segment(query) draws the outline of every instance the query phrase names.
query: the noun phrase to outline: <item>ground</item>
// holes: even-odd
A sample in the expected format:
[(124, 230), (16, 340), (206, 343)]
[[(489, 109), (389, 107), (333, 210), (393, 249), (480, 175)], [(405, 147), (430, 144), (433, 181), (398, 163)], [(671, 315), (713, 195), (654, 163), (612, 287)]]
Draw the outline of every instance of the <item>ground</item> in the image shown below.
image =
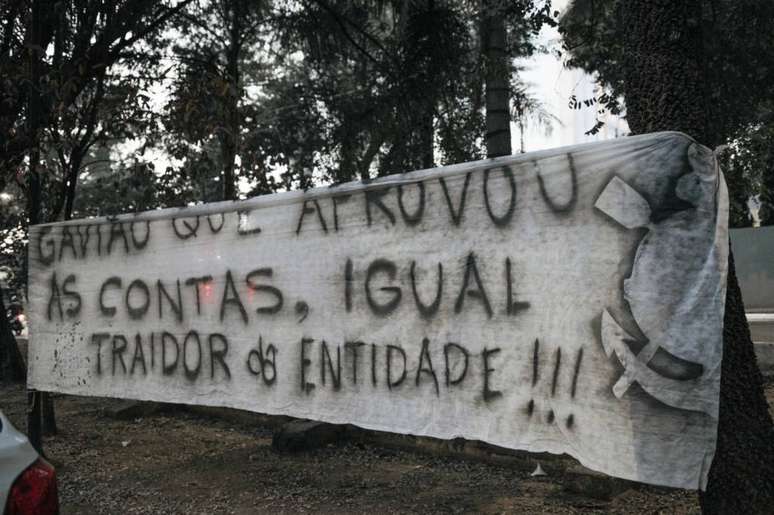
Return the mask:
[[(295, 454), (277, 454), (271, 447), (272, 430), (245, 417), (215, 417), (178, 408), (127, 420), (116, 415), (117, 400), (60, 396), (55, 398), (60, 434), (45, 439), (45, 455), (57, 467), (62, 514), (105, 514), (128, 513), (169, 514), (341, 513), (699, 513), (695, 492), (651, 487), (570, 472), (578, 468), (568, 457), (544, 463), (549, 476), (532, 478), (523, 459), (474, 459), (460, 455), (447, 456), (393, 449), (354, 439), (313, 451)], [(21, 430), (25, 427), (26, 400), (22, 386), (0, 386), (0, 407)], [(766, 385), (770, 405), (774, 405), (774, 382)]]

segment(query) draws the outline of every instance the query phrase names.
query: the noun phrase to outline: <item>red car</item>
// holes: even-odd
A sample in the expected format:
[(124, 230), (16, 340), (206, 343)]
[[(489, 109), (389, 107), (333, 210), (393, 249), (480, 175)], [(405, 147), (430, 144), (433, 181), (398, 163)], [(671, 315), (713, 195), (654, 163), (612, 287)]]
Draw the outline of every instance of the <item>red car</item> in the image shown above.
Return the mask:
[(50, 464), (40, 457), (24, 435), (16, 430), (0, 411), (0, 514), (5, 515), (55, 515), (59, 513), (59, 506), (55, 470)]

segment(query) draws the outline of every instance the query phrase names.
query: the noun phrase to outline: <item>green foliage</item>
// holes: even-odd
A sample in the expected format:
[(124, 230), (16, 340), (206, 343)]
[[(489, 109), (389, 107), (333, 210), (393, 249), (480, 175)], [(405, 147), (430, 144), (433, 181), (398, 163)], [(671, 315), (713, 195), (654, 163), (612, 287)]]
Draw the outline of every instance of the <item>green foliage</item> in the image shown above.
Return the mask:
[(83, 179), (79, 191), (74, 210), (74, 217), (79, 218), (95, 216), (109, 216), (123, 213), (144, 211), (166, 206), (162, 196), (165, 192), (153, 165), (146, 156), (138, 155), (127, 161), (117, 162), (110, 159), (110, 147), (100, 146), (94, 148), (89, 155), (92, 165)]
[(94, 164), (91, 158), (95, 145), (107, 145), (141, 134), (148, 139), (152, 133), (152, 108), (145, 92), (156, 78), (143, 73), (157, 61), (160, 44), (157, 33), (167, 20), (190, 1), (124, 0), (57, 2), (31, 0), (0, 2), (0, 81), (0, 193), (3, 197), (0, 212), (0, 265), (13, 268), (18, 283), (10, 285), (13, 294), (22, 296), (21, 284), (27, 280), (24, 268), (28, 224), (68, 218), (72, 213), (78, 180), (87, 168)]
[(770, 122), (747, 127), (740, 135), (732, 140), (729, 146), (721, 155), (721, 166), (724, 172), (729, 189), (731, 199), (730, 206), (730, 223), (732, 227), (746, 227), (752, 225), (753, 219), (747, 207), (748, 200), (753, 196), (758, 205), (758, 215), (761, 225), (774, 225), (774, 125)]
[[(24, 257), (27, 243), (26, 226), (23, 195), (18, 187), (10, 186), (0, 194), (0, 275), (7, 277), (5, 284), (0, 284), (8, 298), (7, 303), (21, 304), (26, 280), (26, 265)], [(0, 316), (5, 316), (3, 312)]]
[[(768, 0), (706, 0), (700, 13), (686, 13), (685, 24), (701, 24), (704, 40), (704, 54), (709, 57), (704, 66), (708, 96), (707, 109), (711, 126), (725, 138), (731, 137), (738, 128), (757, 118), (759, 104), (770, 99), (774, 82), (774, 4)], [(613, 92), (607, 103), (614, 110), (620, 109), (616, 99), (625, 98), (622, 63), (627, 57), (623, 54), (622, 33), (626, 28), (618, 25), (617, 9), (622, 0), (575, 0), (560, 21), (560, 31), (563, 35), (565, 48), (569, 55), (567, 65), (582, 68), (597, 75), (601, 84)]]
[[(81, 116), (89, 116), (90, 110), (83, 106), (96, 96), (106, 101), (114, 97), (106, 85), (102, 85), (102, 94), (98, 93), (110, 67), (120, 62), (144, 60), (152, 56), (157, 42), (154, 35), (170, 17), (192, 0), (173, 3), (153, 0), (122, 0), (58, 2), (31, 0), (6, 2), (0, 7), (4, 22), (0, 26), (0, 77), (4, 77), (0, 93), (0, 191), (12, 180), (28, 188), (37, 189), (35, 173), (25, 170), (24, 159), (40, 149), (47, 154), (48, 148), (41, 149), (43, 133), (46, 129), (69, 126), (81, 129), (88, 125)], [(41, 219), (35, 211), (34, 218)], [(136, 48), (144, 42), (144, 48)]]
[[(244, 137), (248, 130), (252, 102), (250, 89), (254, 94), (263, 78), (266, 40), (263, 31), (270, 6), (265, 1), (245, 0), (202, 0), (192, 3), (175, 21), (176, 42), (171, 47), (175, 75), (166, 109), (164, 124), (168, 132), (167, 144), (176, 158), (182, 161), (182, 165), (175, 173), (186, 175), (193, 181), (205, 171), (204, 166), (210, 167), (210, 178), (220, 181), (221, 192), (215, 199), (235, 198), (237, 176), (264, 175), (266, 170), (253, 160), (248, 164), (259, 169), (246, 168)], [(201, 200), (213, 200), (209, 194)]]
[[(482, 4), (506, 21), (510, 57), (528, 56), (537, 50), (531, 41), (545, 23), (552, 23), (549, 1), (384, 0), (235, 0), (122, 0), (58, 2), (31, 1), (0, 4), (0, 72), (3, 78), (0, 101), (0, 192), (12, 194), (14, 210), (3, 209), (0, 257), (8, 261), (23, 255), (28, 220), (45, 221), (137, 211), (311, 186), (483, 158), (484, 92), (482, 38)], [(525, 120), (530, 108), (522, 94), (511, 117)]]
[(312, 186), (313, 171), (326, 168), (325, 157), (330, 154), (331, 136), (333, 127), (317, 97), (324, 94), (318, 91), (322, 84), (314, 80), (299, 64), (289, 64), (281, 74), (267, 80), (264, 85), (261, 104), (248, 106), (249, 125), (243, 140), (243, 147), (247, 150), (241, 155), (243, 167), (250, 171), (251, 187), (249, 195), (257, 195), (283, 189), (307, 188)]
[[(483, 61), (479, 21), (482, 15), (479, 2), (443, 1), (320, 1), (304, 3), (301, 10), (292, 2), (279, 4), (282, 22), (277, 27), (282, 54), (276, 57), (283, 68), (292, 70), (285, 78), (269, 83), (264, 90), (272, 106), (277, 106), (265, 132), (303, 132), (299, 124), (310, 117), (323, 120), (314, 124), (316, 135), (305, 145), (301, 138), (277, 138), (270, 154), (292, 157), (299, 149), (306, 159), (283, 159), (289, 183), (305, 186), (305, 177), (320, 175), (336, 182), (482, 158), (483, 154)], [(508, 24), (508, 51), (512, 57), (525, 56), (537, 51), (531, 42), (544, 23), (550, 21), (550, 2), (491, 2)], [(292, 106), (297, 103), (304, 116), (298, 116)]]
[[(774, 3), (769, 0), (704, 0), (700, 12), (685, 12), (685, 27), (701, 26), (703, 40), (703, 54), (708, 58), (702, 65), (705, 81), (707, 122), (718, 141), (725, 141), (731, 150), (723, 158), (731, 199), (731, 221), (734, 226), (750, 225), (751, 220), (747, 208), (747, 199), (759, 196), (762, 202), (761, 211), (763, 223), (773, 223), (770, 206), (774, 196), (774, 171), (771, 160), (771, 146), (774, 121), (770, 114), (770, 101), (774, 96)], [(619, 8), (623, 0), (575, 0), (561, 19), (560, 31), (563, 35), (568, 66), (582, 68), (594, 74), (609, 93), (599, 102), (613, 113), (623, 112), (626, 108), (620, 100), (626, 98), (622, 64), (626, 58), (623, 49), (625, 27), (620, 26)], [(668, 48), (669, 42), (663, 42), (664, 48)]]

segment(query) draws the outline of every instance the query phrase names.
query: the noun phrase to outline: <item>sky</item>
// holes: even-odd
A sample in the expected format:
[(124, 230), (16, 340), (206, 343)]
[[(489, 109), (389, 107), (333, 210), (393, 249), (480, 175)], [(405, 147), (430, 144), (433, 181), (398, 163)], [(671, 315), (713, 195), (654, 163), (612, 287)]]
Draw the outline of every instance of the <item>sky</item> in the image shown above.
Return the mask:
[[(548, 135), (543, 128), (532, 126), (525, 131), (525, 148), (527, 152), (587, 142), (609, 139), (628, 134), (628, 129), (625, 120), (608, 114), (604, 116), (605, 125), (599, 133), (593, 136), (583, 134), (595, 125), (597, 114), (595, 107), (584, 107), (579, 110), (570, 109), (568, 102), (573, 93), (580, 101), (599, 95), (592, 76), (578, 69), (567, 69), (562, 59), (557, 56), (556, 51), (561, 50), (560, 36), (556, 28), (546, 26), (542, 29), (538, 41), (538, 45), (546, 46), (547, 52), (538, 54), (528, 59), (522, 59), (516, 62), (525, 69), (522, 73), (523, 81), (529, 85), (531, 94), (541, 102), (549, 113), (559, 120), (553, 124), (553, 129)], [(519, 151), (519, 129), (513, 124), (512, 129), (512, 140), (514, 151)], [(568, 0), (554, 0), (551, 7), (562, 12), (568, 5)]]

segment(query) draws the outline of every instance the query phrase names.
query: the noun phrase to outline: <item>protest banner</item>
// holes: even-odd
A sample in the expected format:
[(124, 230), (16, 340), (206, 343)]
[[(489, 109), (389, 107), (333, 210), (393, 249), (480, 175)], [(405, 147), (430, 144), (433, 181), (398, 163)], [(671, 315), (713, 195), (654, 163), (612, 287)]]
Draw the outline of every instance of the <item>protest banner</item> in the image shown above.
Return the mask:
[(377, 179), (229, 202), (35, 226), (30, 231), (29, 290), (29, 387), (43, 391), (231, 407), (408, 434), (475, 439), (509, 448), (570, 454), (589, 467), (617, 477), (676, 487), (704, 487), (716, 442), (727, 252), (727, 192), (712, 152), (680, 133), (660, 133), (389, 176)]

